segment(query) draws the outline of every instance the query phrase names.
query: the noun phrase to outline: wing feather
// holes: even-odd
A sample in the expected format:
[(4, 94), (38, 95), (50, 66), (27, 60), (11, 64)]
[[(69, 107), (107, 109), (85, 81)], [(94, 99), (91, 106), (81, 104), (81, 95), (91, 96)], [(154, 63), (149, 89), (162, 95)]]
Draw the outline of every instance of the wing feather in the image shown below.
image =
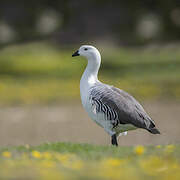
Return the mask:
[(95, 102), (97, 101), (101, 104), (100, 106), (105, 108), (106, 109), (99, 108), (99, 105), (96, 110), (99, 112), (103, 111), (104, 113), (106, 110), (106, 115), (109, 117), (106, 119), (110, 120), (116, 124), (114, 125), (121, 124), (131, 124), (139, 128), (143, 128), (149, 130), (150, 132), (150, 129), (155, 127), (155, 125), (153, 121), (148, 115), (138, 101), (136, 100), (130, 95), (124, 91), (120, 89), (101, 83), (97, 84), (91, 88), (90, 92), (90, 96), (91, 100)]

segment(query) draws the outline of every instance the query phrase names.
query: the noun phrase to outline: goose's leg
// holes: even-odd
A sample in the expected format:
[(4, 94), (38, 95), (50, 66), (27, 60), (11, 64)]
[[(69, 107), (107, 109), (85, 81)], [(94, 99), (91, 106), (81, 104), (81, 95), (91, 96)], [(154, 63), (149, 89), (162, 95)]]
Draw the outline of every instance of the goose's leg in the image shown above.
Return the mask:
[(117, 138), (116, 134), (115, 134), (111, 136), (111, 141), (112, 145), (118, 146), (117, 139)]

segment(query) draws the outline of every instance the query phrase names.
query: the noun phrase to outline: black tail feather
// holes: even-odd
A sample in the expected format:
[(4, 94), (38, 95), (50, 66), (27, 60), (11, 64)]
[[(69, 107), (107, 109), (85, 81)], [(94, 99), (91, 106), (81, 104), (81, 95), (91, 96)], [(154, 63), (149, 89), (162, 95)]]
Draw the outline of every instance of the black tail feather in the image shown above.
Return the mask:
[(150, 133), (155, 134), (160, 134), (160, 132), (157, 128), (153, 127), (155, 128), (151, 128), (147, 129)]

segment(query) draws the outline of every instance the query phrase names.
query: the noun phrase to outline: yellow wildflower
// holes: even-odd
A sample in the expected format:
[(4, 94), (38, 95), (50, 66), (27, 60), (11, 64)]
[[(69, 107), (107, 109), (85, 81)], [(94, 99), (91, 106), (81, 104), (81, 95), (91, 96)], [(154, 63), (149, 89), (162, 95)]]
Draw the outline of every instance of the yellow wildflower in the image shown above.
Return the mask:
[(32, 151), (32, 153), (31, 153), (33, 157), (37, 158), (41, 158), (41, 153), (37, 151)]
[(161, 145), (157, 145), (156, 148), (159, 148), (157, 149), (161, 148)]
[(134, 150), (137, 155), (141, 155), (144, 154), (145, 150), (144, 146), (138, 145), (140, 146), (136, 146)]
[(5, 151), (3, 153), (2, 151), (2, 156), (7, 157), (5, 158), (10, 158), (11, 156), (11, 152)]

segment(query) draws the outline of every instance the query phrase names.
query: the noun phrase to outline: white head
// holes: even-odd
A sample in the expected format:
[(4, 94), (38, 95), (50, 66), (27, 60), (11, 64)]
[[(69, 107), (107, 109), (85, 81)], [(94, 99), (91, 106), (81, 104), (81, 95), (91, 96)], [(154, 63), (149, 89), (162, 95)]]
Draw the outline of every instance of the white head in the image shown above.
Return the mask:
[(79, 48), (80, 49), (76, 51), (72, 56), (72, 57), (77, 56), (83, 56), (87, 58), (88, 60), (95, 61), (100, 61), (101, 59), (100, 53), (99, 52), (95, 47), (88, 45), (83, 45)]

